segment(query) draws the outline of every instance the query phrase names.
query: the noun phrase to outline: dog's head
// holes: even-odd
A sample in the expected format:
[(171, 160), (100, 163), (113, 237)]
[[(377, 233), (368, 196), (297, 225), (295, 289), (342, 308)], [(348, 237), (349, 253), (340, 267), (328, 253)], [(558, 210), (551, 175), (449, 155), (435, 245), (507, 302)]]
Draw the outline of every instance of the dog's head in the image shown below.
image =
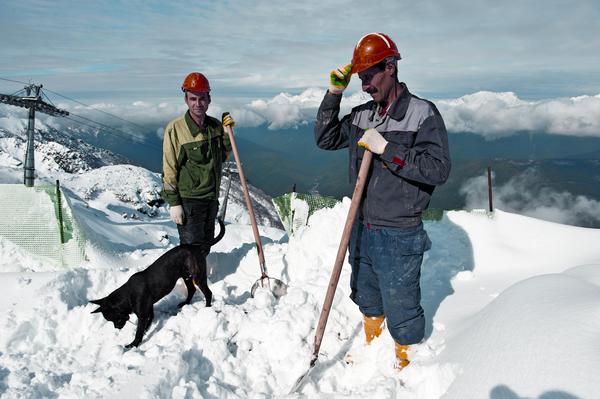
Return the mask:
[(129, 320), (129, 312), (124, 311), (124, 310), (114, 306), (107, 300), (107, 298), (96, 300), (90, 300), (90, 302), (100, 306), (95, 310), (90, 313), (102, 313), (103, 317), (108, 321), (112, 322), (117, 329), (122, 329), (127, 321)]

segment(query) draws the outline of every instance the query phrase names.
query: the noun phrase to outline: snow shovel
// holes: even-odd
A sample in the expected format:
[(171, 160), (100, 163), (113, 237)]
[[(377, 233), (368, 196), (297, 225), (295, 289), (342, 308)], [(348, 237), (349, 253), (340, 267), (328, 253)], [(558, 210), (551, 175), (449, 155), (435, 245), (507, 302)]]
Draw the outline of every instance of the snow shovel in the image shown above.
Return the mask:
[[(261, 273), (261, 277), (254, 283), (251, 289), (252, 298), (258, 288), (265, 288), (271, 291), (275, 298), (279, 298), (287, 293), (287, 285), (278, 279), (269, 277), (267, 273), (263, 251), (254, 211), (241, 162), (233, 134), (233, 130), (231, 126), (223, 126), (229, 137), (230, 143), (237, 167), (239, 176), (252, 225), (252, 228), (258, 254)], [(225, 112), (223, 118), (230, 113)]]
[(298, 391), (304, 384), (308, 378), (310, 372), (316, 364), (325, 329), (344, 261), (349, 243), (351, 231), (361, 201), (362, 195), (372, 158), (372, 153), (365, 150), (358, 175), (351, 202), (334, 265), (331, 275), (329, 285), (320, 315), (319, 320), (314, 339), (314, 347), (310, 363), (309, 368), (296, 382), (290, 393), (291, 394)]

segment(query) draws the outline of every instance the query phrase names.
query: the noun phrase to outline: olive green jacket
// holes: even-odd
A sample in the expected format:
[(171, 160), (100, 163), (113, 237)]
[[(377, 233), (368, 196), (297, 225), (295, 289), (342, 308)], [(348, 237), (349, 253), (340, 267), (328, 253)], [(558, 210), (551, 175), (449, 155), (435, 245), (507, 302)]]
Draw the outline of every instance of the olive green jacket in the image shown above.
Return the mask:
[(222, 163), (226, 160), (231, 149), (230, 141), (222, 126), (221, 121), (207, 115), (203, 126), (199, 127), (187, 111), (186, 114), (170, 122), (165, 129), (163, 144), (163, 188), (161, 195), (171, 206), (180, 205), (182, 198), (203, 199), (218, 199), (221, 177), (221, 171)]

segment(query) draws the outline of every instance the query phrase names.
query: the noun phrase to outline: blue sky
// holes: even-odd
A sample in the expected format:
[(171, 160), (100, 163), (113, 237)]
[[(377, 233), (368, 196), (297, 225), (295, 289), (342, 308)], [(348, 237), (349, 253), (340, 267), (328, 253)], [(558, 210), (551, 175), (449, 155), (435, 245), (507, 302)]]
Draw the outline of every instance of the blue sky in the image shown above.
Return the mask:
[[(387, 0), (371, 1), (308, 0), (293, 2), (278, 2), (258, 0), (236, 1), (75, 1), (5, 0), (0, 3), (1, 78), (42, 83), (46, 88), (88, 103), (129, 104), (133, 102), (181, 104), (180, 82), (188, 72), (196, 70), (206, 73), (212, 83), (214, 107), (245, 107), (257, 100), (269, 105), (281, 92), (300, 97), (307, 89), (326, 89), (329, 70), (349, 61), (356, 41), (366, 33), (376, 31), (387, 33), (395, 40), (403, 57), (399, 65), (399, 76), (413, 92), (431, 99), (452, 99), (482, 91), (515, 93), (520, 100), (539, 101), (578, 96), (597, 96), (600, 89), (600, 1), (466, 1), (462, 0), (418, 1)], [(0, 92), (13, 92), (19, 89), (18, 84), (0, 80)], [(360, 92), (357, 79), (353, 79), (347, 94)]]
[(455, 97), (480, 90), (513, 91), (525, 98), (542, 98), (600, 93), (600, 2), (596, 1), (390, 1), (369, 2), (313, 0), (297, 2), (245, 1), (156, 2), (152, 1), (5, 1), (0, 6), (0, 33), (3, 38), (0, 77), (43, 82), (56, 91), (84, 96), (128, 97), (141, 100), (146, 96), (172, 97), (187, 72), (198, 69), (210, 76), (217, 91), (226, 96), (259, 97), (285, 91), (297, 91), (309, 87), (324, 87), (328, 70), (350, 59), (354, 44), (363, 34), (373, 31), (387, 32), (396, 42), (404, 58), (400, 66), (400, 75), (410, 86), (434, 97)]

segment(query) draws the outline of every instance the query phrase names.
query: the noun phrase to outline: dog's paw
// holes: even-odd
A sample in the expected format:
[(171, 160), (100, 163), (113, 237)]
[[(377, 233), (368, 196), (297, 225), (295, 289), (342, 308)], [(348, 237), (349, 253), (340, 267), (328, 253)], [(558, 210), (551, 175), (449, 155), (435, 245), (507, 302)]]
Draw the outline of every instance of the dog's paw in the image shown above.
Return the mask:
[(186, 301), (185, 301), (180, 303), (176, 306), (179, 308), (181, 308), (186, 305), (190, 303)]
[(127, 349), (131, 349), (131, 348), (139, 346), (139, 343), (137, 343), (134, 341), (124, 347)]

